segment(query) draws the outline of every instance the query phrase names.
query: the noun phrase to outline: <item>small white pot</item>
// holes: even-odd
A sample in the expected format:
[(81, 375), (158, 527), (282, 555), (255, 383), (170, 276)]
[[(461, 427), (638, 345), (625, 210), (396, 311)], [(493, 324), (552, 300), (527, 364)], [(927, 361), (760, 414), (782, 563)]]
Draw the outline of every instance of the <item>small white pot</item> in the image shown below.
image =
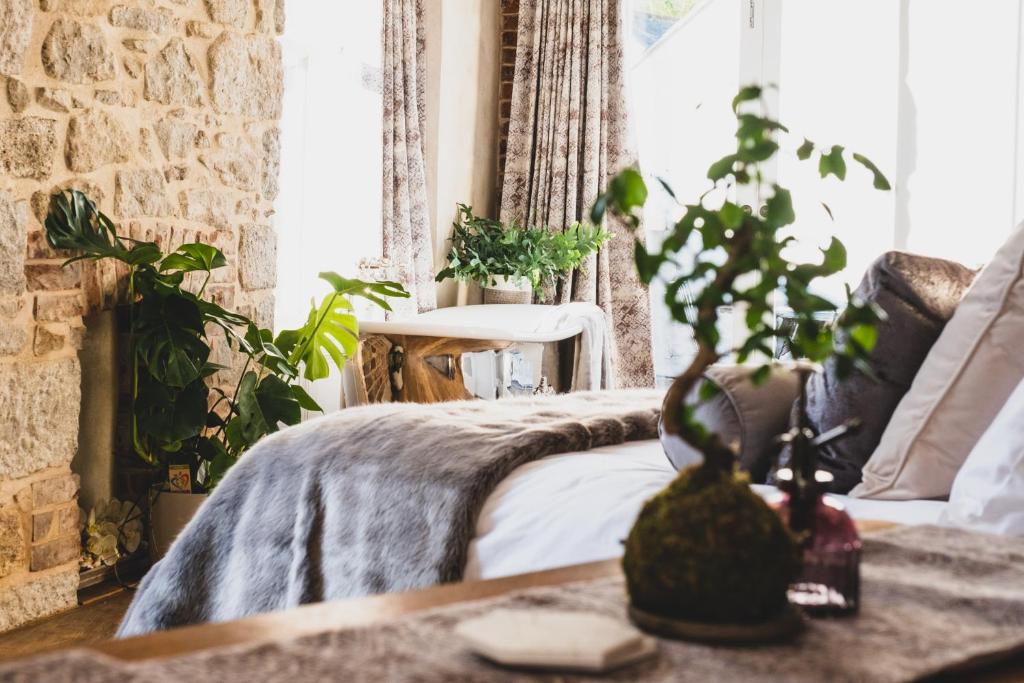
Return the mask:
[(531, 304), (533, 291), (532, 286), (528, 278), (522, 277), (514, 278), (506, 276), (493, 276), (494, 284), (484, 288), (483, 293), (483, 303), (488, 304)]
[(209, 495), (162, 491), (154, 491), (150, 519), (151, 524), (150, 535), (150, 556), (154, 563), (165, 555), (172, 542), (192, 518)]

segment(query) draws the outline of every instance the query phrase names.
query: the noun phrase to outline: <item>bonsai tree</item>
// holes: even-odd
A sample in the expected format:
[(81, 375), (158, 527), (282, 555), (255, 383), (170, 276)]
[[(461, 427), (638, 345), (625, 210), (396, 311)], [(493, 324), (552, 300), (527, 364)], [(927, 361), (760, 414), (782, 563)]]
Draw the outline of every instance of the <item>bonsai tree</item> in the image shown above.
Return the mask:
[[(208, 244), (185, 243), (167, 255), (154, 243), (135, 240), (117, 234), (113, 223), (81, 191), (53, 194), (45, 225), (47, 242), (54, 248), (78, 252), (63, 265), (82, 260), (112, 259), (127, 265), (127, 357), (130, 376), (130, 427), (132, 448), (145, 462), (164, 469), (168, 463), (189, 464), (195, 482), (209, 492), (234, 462), (262, 437), (299, 421), (302, 409), (320, 411), (320, 407), (295, 380), (301, 375), (310, 381), (328, 376), (332, 364), (339, 369), (355, 354), (359, 329), (350, 298), (363, 297), (390, 311), (386, 298), (410, 296), (398, 283), (351, 280), (330, 272), (319, 274), (334, 289), (318, 305), (314, 304), (304, 325), (275, 335), (241, 314), (226, 310), (204, 296), (213, 271), (228, 264), (223, 252)], [(230, 347), (242, 355), (242, 368), (232, 390), (226, 391), (215, 383), (215, 374), (228, 368), (210, 362), (212, 330), (221, 330)]]
[[(691, 327), (697, 347), (693, 360), (667, 392), (662, 420), (665, 433), (678, 436), (704, 455), (703, 463), (683, 471), (674, 483), (645, 506), (627, 542), (624, 566), (635, 606), (703, 621), (750, 622), (769, 618), (786, 604), (786, 587), (800, 568), (799, 547), (780, 520), (735, 472), (736, 456), (733, 448), (695, 419), (693, 406), (686, 401), (707, 368), (732, 352), (742, 364), (758, 354), (764, 358), (751, 377), (758, 384), (772, 372), (773, 340), (778, 334), (772, 313), (772, 296), (779, 292), (793, 311), (790, 345), (794, 356), (817, 362), (833, 357), (840, 377), (855, 369), (871, 374), (868, 358), (876, 338), (875, 324), (884, 313), (847, 293), (845, 307), (833, 324), (823, 322), (821, 312), (837, 311), (839, 306), (813, 292), (814, 280), (840, 272), (846, 265), (846, 250), (836, 238), (822, 252), (821, 263), (798, 263), (788, 260), (784, 249), (794, 239), (779, 234), (796, 219), (789, 190), (767, 180), (762, 165), (781, 151), (779, 136), (789, 131), (778, 121), (748, 111), (761, 95), (759, 86), (742, 88), (732, 103), (737, 121), (736, 150), (709, 166), (710, 190), (684, 209), (658, 251), (648, 251), (638, 239), (634, 255), (640, 277), (646, 284), (660, 277), (665, 283), (665, 302), (674, 320)], [(593, 206), (591, 219), (598, 224), (609, 211), (635, 231), (649, 191), (640, 173), (632, 168), (619, 172)], [(816, 163), (821, 177), (847, 178), (847, 150), (837, 145), (823, 147), (807, 139), (792, 151), (799, 160)], [(720, 307), (730, 305), (741, 311), (749, 335), (738, 348), (722, 348), (718, 325)], [(751, 211), (729, 198), (716, 207), (704, 204), (712, 190), (724, 190), (727, 197), (744, 187), (768, 188), (763, 211)], [(876, 188), (887, 191), (891, 186), (874, 163), (856, 152), (849, 158), (867, 170)], [(699, 398), (706, 401), (716, 390), (710, 383), (702, 383)], [(671, 188), (662, 181), (664, 189), (674, 198)], [(664, 276), (670, 263), (677, 269)]]
[(447, 266), (437, 274), (436, 281), (452, 278), (465, 282), (475, 282), (481, 287), (494, 286), (496, 276), (529, 281), (533, 290), (543, 296), (543, 288), (552, 285), (570, 271), (580, 267), (586, 257), (595, 252), (612, 236), (602, 228), (575, 223), (563, 230), (553, 230), (545, 226), (525, 228), (514, 224), (505, 227), (498, 221), (475, 216), (470, 206), (458, 204), (458, 219), (453, 225), (450, 250), (447, 259)]

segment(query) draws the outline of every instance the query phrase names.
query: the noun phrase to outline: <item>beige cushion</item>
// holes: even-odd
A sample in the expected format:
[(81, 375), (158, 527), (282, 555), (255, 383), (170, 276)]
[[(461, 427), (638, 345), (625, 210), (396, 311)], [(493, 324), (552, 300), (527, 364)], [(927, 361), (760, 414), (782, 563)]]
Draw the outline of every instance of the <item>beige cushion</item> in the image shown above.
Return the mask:
[(877, 447), (862, 472), (862, 482), (850, 492), (852, 496), (887, 499), (945, 498), (960, 467), (1024, 375), (1024, 278), (1021, 271), (1024, 260), (1024, 224), (1020, 225), (980, 274), (938, 339), (892, 417)]

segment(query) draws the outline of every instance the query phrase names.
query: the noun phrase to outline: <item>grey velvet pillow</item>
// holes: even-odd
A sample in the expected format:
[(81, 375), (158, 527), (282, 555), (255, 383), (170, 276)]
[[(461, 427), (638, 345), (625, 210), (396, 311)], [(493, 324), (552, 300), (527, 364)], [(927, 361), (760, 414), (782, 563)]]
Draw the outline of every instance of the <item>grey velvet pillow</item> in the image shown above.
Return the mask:
[[(791, 408), (798, 392), (798, 381), (791, 364), (779, 363), (765, 383), (755, 386), (749, 379), (756, 366), (713, 366), (705, 372), (702, 382), (712, 382), (720, 391), (707, 401), (697, 401), (700, 382), (688, 398), (688, 403), (695, 406), (695, 417), (710, 431), (717, 433), (726, 443), (736, 445), (740, 469), (747, 471), (753, 483), (763, 483), (778, 453), (774, 438), (788, 429)], [(668, 458), (677, 470), (701, 462), (702, 455), (679, 438), (665, 433), (659, 424), (659, 432), (662, 444)]]
[(878, 382), (857, 371), (840, 382), (833, 363), (826, 363), (822, 371), (811, 376), (807, 383), (807, 418), (815, 432), (822, 433), (854, 417), (859, 417), (863, 424), (858, 431), (825, 447), (821, 455), (821, 467), (835, 476), (829, 490), (836, 493), (846, 493), (860, 482), (862, 468), (873, 453), (897, 405), (910, 386), (919, 368), (973, 280), (975, 272), (957, 263), (900, 252), (887, 252), (873, 263), (855, 292), (862, 300), (874, 302), (887, 313), (887, 320), (879, 325), (877, 342), (870, 361), (879, 378)]

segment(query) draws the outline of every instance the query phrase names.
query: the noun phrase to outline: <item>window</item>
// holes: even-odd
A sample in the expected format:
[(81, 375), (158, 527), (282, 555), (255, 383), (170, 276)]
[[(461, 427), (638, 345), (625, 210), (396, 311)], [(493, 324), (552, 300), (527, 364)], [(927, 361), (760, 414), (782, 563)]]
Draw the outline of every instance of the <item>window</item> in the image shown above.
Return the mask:
[[(1022, 8), (1019, 0), (996, 0), (967, 4), (950, 0), (785, 0), (628, 0), (630, 99), (640, 162), (646, 174), (664, 176), (683, 198), (695, 198), (709, 186), (703, 176), (709, 163), (730, 151), (733, 121), (728, 104), (740, 83), (777, 83), (767, 107), (795, 132), (825, 144), (840, 143), (873, 159), (893, 182), (894, 192), (879, 194), (853, 166), (846, 183), (820, 179), (815, 169), (783, 157), (771, 173), (793, 191), (797, 212), (795, 257), (812, 259), (833, 233), (848, 247), (848, 268), (821, 286), (822, 293), (838, 302), (846, 284), (854, 288), (870, 262), (885, 250), (902, 249), (979, 266), (986, 262), (1024, 215), (1021, 62)], [(652, 288), (656, 371), (661, 379), (677, 374), (691, 353), (692, 341), (668, 319), (658, 288)], [(655, 187), (647, 217), (648, 241), (656, 245), (679, 212)], [(826, 202), (836, 218), (830, 219), (820, 203)]]
[[(278, 329), (299, 326), (306, 320), (311, 298), (325, 294), (330, 288), (316, 277), (320, 271), (335, 271), (351, 276), (357, 272), (360, 260), (381, 256), (382, 148), (382, 101), (380, 89), (382, 2), (361, 2), (359, 11), (353, 12), (347, 3), (293, 3), (282, 40), (285, 74), (285, 87), (281, 125), (281, 157), (280, 190), (273, 219), (278, 237), (278, 281), (275, 316)], [(306, 387), (326, 410), (340, 407), (340, 373)]]

